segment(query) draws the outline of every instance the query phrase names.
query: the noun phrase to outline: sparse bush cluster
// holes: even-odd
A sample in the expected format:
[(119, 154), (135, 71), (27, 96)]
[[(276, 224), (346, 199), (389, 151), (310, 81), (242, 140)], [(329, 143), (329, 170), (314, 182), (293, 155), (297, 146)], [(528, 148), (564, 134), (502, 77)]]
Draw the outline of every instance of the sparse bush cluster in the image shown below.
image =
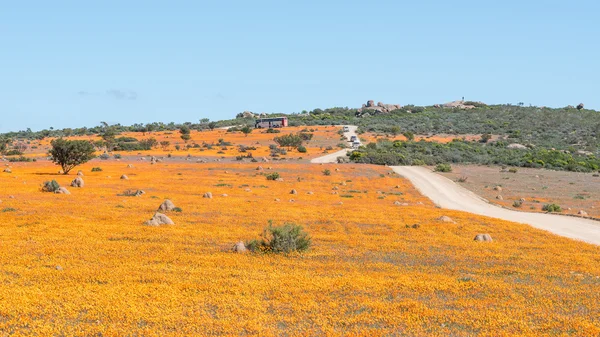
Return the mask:
[[(541, 168), (581, 172), (588, 172), (597, 171), (600, 167), (600, 159), (593, 155), (586, 155), (574, 152), (555, 150), (549, 150), (541, 148), (515, 149), (507, 148), (507, 143), (502, 141), (486, 144), (456, 139), (446, 144), (422, 141), (416, 142), (392, 141), (381, 139), (376, 143), (371, 143), (350, 154), (350, 159), (355, 162), (386, 165), (434, 165), (450, 163), (477, 164), (491, 165), (491, 164), (521, 167)], [(516, 174), (516, 169), (509, 171)]]

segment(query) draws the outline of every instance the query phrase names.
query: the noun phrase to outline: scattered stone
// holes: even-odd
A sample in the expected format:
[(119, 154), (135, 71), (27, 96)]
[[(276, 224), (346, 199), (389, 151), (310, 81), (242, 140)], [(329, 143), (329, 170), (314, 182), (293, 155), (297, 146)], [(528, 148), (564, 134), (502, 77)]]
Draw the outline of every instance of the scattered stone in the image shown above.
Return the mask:
[(173, 225), (174, 223), (169, 217), (161, 213), (156, 212), (154, 215), (151, 219), (145, 222), (145, 225), (150, 226), (170, 225)]
[(308, 191), (307, 193), (308, 195), (312, 195), (315, 193), (311, 191)]
[(57, 194), (65, 194), (69, 195), (71, 194), (70, 191), (69, 191), (64, 187), (60, 187), (54, 192)]
[(395, 200), (394, 205), (401, 205), (401, 202), (400, 201), (396, 201)]
[(205, 198), (212, 199), (213, 197), (212, 193), (210, 192), (206, 192), (205, 194), (204, 192), (203, 198)]
[(276, 181), (281, 182), (285, 181), (284, 180), (284, 179), (280, 177), (281, 178), (277, 178)]
[(8, 173), (12, 173), (11, 169), (9, 168), (5, 168), (3, 171), (3, 172)]
[(290, 194), (294, 195), (298, 194), (296, 190), (294, 189), (293, 188), (290, 192)]
[(526, 199), (524, 198), (520, 198), (519, 201), (522, 202), (526, 202)]
[(443, 222), (454, 223), (455, 223), (450, 217), (446, 216), (443, 216), (438, 219), (438, 220)]
[(577, 214), (582, 216), (587, 217), (588, 215), (588, 213), (587, 212), (583, 210), (579, 210)]
[(60, 271), (64, 270), (63, 269), (63, 267), (59, 265), (57, 265), (56, 267), (55, 265), (55, 270)]
[(171, 200), (167, 199), (159, 206), (158, 211), (172, 211), (175, 207), (174, 203)]
[(497, 197), (496, 195), (496, 199), (500, 200), (504, 200), (503, 199), (502, 195), (498, 195)]
[(233, 248), (233, 251), (237, 253), (246, 253), (248, 250), (245, 245), (243, 241), (239, 241), (241, 242), (236, 243)]
[(274, 201), (276, 202), (280, 202), (280, 199), (279, 198), (275, 198)]
[(341, 201), (337, 204), (342, 205), (343, 205), (343, 202)]
[(474, 241), (489, 242), (493, 241), (491, 236), (488, 234), (477, 234), (474, 239)]
[(84, 176), (84, 175), (83, 171), (79, 170), (77, 173), (77, 176)]
[(521, 144), (513, 143), (514, 144), (509, 144), (507, 147), (507, 148), (512, 149), (527, 149), (527, 146)]
[(495, 185), (494, 190), (497, 191), (501, 192), (502, 191), (502, 187), (500, 186), (496, 186)]
[(81, 188), (84, 187), (84, 181), (81, 177), (77, 177), (72, 181), (70, 186), (73, 187)]
[(228, 197), (228, 194), (221, 194), (221, 197)]
[(340, 189), (336, 186), (335, 186), (331, 189), (333, 190), (337, 190)]
[(122, 180), (128, 180), (129, 179), (127, 175), (123, 174), (120, 178)]
[(128, 164), (127, 167), (128, 168), (133, 168), (134, 166), (132, 164)]
[(255, 169), (258, 171), (263, 171), (263, 170), (262, 166), (259, 166)]
[(289, 202), (293, 202), (292, 203), (296, 201), (294, 199), (290, 199)]

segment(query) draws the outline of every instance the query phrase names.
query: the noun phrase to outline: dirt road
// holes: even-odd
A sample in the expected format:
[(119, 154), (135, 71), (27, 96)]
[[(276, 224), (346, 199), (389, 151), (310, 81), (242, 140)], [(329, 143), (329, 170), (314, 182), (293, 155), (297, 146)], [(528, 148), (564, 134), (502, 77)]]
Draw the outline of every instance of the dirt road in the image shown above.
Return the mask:
[(410, 180), (413, 185), (424, 195), (431, 199), (434, 203), (443, 208), (452, 209), (525, 224), (566, 237), (583, 241), (594, 244), (600, 244), (600, 222), (581, 218), (547, 214), (512, 211), (490, 204), (474, 193), (469, 191), (450, 180), (433, 172), (425, 167), (414, 166), (410, 167), (402, 166), (393, 166), (392, 169), (397, 173)]
[[(347, 153), (351, 149), (344, 149), (339, 151), (322, 156), (311, 160), (311, 163), (333, 163), (337, 162), (337, 158), (341, 156), (345, 157)], [(356, 135), (357, 126), (348, 126), (349, 131), (344, 133), (348, 141), (349, 141), (352, 136), (356, 136), (360, 144), (360, 140), (357, 134)]]

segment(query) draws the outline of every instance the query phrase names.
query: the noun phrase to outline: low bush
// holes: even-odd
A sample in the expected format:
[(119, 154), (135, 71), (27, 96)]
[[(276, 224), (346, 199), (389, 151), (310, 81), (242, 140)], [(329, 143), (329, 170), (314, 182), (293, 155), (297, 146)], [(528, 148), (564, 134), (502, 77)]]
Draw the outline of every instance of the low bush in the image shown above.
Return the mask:
[(561, 212), (562, 210), (560, 206), (556, 204), (547, 204), (542, 207), (542, 209), (543, 211), (548, 212)]
[(101, 167), (93, 167), (91, 170), (91, 172), (99, 172), (103, 171)]
[(299, 146), (297, 149), (298, 152), (302, 153), (306, 153), (307, 151), (306, 147), (302, 146)]
[(450, 164), (444, 164), (443, 163), (436, 165), (436, 166), (434, 170), (437, 172), (452, 172), (452, 168)]
[(275, 172), (271, 173), (267, 175), (266, 174), (266, 179), (269, 180), (276, 180), (281, 177), (280, 176), (278, 172)]
[(42, 191), (47, 192), (56, 192), (60, 187), (60, 186), (56, 180), (51, 180), (53, 181), (48, 181), (44, 182), (42, 189)]
[(308, 250), (311, 245), (311, 239), (301, 226), (291, 223), (287, 223), (281, 226), (273, 226), (271, 221), (269, 221), (269, 226), (264, 230), (259, 239), (252, 240), (246, 243), (247, 248), (252, 252), (275, 253), (281, 253), (302, 252)]
[(18, 156), (20, 157), (12, 157), (8, 158), (8, 161), (11, 162), (31, 162), (36, 160), (34, 159), (22, 156)]

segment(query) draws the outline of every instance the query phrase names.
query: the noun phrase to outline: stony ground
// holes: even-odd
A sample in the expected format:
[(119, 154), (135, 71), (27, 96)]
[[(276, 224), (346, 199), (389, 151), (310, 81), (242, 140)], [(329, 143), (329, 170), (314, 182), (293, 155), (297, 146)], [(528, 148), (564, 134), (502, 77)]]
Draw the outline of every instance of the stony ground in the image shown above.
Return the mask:
[[(522, 198), (526, 200), (517, 209), (527, 211), (542, 212), (543, 205), (554, 203), (561, 206), (563, 214), (576, 214), (581, 210), (585, 211), (590, 216), (600, 219), (600, 177), (596, 177), (591, 173), (581, 173), (522, 168), (518, 168), (516, 173), (512, 173), (495, 166), (453, 165), (453, 172), (441, 174), (494, 203), (513, 208), (513, 204)], [(496, 189), (498, 185), (501, 190)], [(502, 200), (498, 199), (500, 195)]]

